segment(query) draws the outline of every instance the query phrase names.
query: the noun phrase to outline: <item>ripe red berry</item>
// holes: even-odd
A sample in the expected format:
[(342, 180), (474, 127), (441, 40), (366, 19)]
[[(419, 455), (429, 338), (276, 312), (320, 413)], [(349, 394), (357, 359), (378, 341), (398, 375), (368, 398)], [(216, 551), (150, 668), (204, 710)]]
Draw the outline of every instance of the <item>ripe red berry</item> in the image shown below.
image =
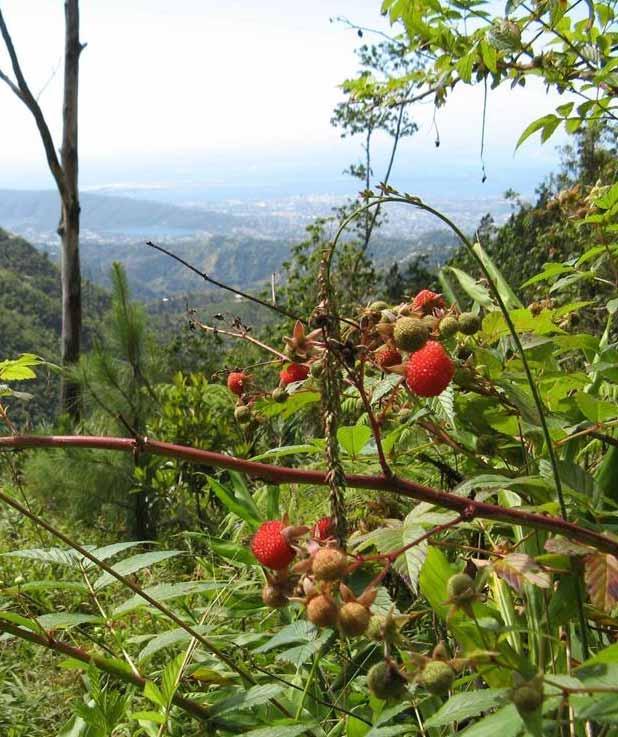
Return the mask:
[(377, 365), (382, 368), (386, 368), (392, 366), (397, 365), (402, 363), (402, 358), (401, 354), (394, 346), (388, 345), (384, 345), (374, 352), (374, 360)]
[(233, 393), (239, 396), (243, 393), (245, 386), (248, 381), (248, 376), (243, 372), (231, 372), (228, 376), (227, 381), (227, 385), (229, 390)]
[(270, 520), (261, 525), (254, 536), (251, 542), (251, 549), (253, 554), (260, 564), (268, 568), (275, 570), (280, 570), (286, 568), (291, 562), (295, 556), (295, 552), (281, 533), (285, 526), (283, 522), (279, 520)]
[(295, 363), (290, 363), (285, 368), (280, 371), (280, 378), (282, 383), (286, 386), (292, 383), (306, 379), (309, 373), (309, 367), (303, 364)]
[(425, 314), (431, 314), (435, 308), (445, 309), (446, 305), (445, 301), (441, 294), (438, 294), (430, 290), (424, 289), (419, 292), (414, 298), (412, 305), (412, 310), (422, 312)]
[(455, 372), (455, 365), (441, 343), (434, 341), (428, 341), (425, 346), (411, 355), (406, 366), (406, 377), (408, 388), (419, 396), (430, 397), (439, 395), (448, 385), (451, 381)]
[(329, 515), (318, 520), (313, 527), (312, 534), (313, 539), (320, 541), (323, 541), (333, 536), (334, 530), (334, 520)]

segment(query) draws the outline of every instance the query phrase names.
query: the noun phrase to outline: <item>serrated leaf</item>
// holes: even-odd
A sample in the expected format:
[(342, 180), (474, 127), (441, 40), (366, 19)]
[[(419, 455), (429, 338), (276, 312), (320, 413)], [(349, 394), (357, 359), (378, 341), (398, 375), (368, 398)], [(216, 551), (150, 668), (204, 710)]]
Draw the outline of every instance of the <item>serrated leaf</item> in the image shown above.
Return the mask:
[(609, 614), (618, 604), (618, 558), (612, 555), (597, 552), (586, 556), (584, 575), (586, 585), (591, 602), (596, 608)]
[[(183, 629), (177, 628), (165, 632), (150, 639), (148, 643), (139, 654), (138, 659), (139, 662), (144, 662), (162, 649), (184, 643), (189, 641), (192, 637)], [(206, 634), (208, 631), (208, 627), (204, 625), (194, 625), (191, 627), (200, 634)]]
[(471, 299), (484, 307), (489, 308), (493, 306), (491, 295), (487, 288), (463, 271), (454, 267), (445, 267), (444, 272), (447, 269), (454, 274), (462, 288)]
[(261, 646), (255, 649), (255, 653), (263, 653), (273, 649), (279, 647), (293, 643), (316, 639), (318, 634), (318, 629), (312, 624), (304, 619), (287, 625), (281, 629), (269, 640)]
[[(124, 576), (128, 575), (163, 561), (183, 554), (183, 551), (177, 550), (170, 550), (166, 551), (155, 551), (139, 554), (123, 560), (112, 567), (118, 573)], [(97, 591), (117, 581), (110, 573), (104, 572), (93, 584), (94, 589)]]
[(258, 455), (254, 456), (249, 460), (254, 461), (261, 461), (273, 458), (285, 457), (291, 455), (309, 454), (313, 455), (321, 453), (322, 449), (315, 445), (309, 444), (299, 444), (297, 445), (285, 446), (271, 449)]
[(497, 290), (505, 305), (509, 310), (523, 308), (523, 305), (512, 289), (510, 285), (494, 262), (483, 248), (479, 242), (473, 244), (473, 249), (484, 265), (496, 287)]
[(551, 577), (549, 573), (542, 570), (533, 558), (524, 553), (510, 553), (503, 558), (499, 559), (492, 564), (492, 568), (497, 575), (508, 583), (513, 589), (519, 593), (523, 593), (524, 583), (527, 582), (541, 588), (549, 588), (551, 584)]
[(272, 684), (256, 685), (246, 690), (240, 691), (212, 705), (211, 712), (214, 715), (221, 715), (232, 710), (236, 711), (240, 711), (267, 703), (278, 696), (284, 688), (281, 684), (271, 683)]
[(307, 642), (288, 649), (280, 653), (276, 656), (276, 660), (290, 663), (297, 668), (307, 662), (311, 657), (322, 649), (322, 648), (334, 634), (334, 632), (326, 628), (320, 632), (319, 636)]
[(432, 716), (426, 721), (424, 727), (429, 728), (438, 727), (471, 718), (502, 704), (508, 697), (508, 688), (491, 689), (461, 693), (454, 695)]
[(508, 704), (492, 714), (482, 719), (459, 734), (459, 737), (497, 737), (516, 737), (525, 730), (525, 726), (514, 705)]
[(53, 548), (37, 548), (33, 549), (10, 551), (2, 554), (2, 557), (12, 557), (28, 559), (53, 564), (57, 564), (75, 568), (79, 567), (78, 563), (81, 556), (71, 549)]

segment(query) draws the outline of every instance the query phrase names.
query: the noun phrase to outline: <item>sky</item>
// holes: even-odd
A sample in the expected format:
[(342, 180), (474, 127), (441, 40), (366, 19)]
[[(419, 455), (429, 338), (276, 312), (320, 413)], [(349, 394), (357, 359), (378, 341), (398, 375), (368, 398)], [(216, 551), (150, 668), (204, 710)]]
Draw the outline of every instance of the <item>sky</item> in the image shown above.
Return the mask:
[[(388, 31), (388, 21), (379, 15), (380, 0), (312, 0), (308, 2), (236, 0), (81, 0), (81, 39), (88, 44), (80, 60), (80, 181), (83, 188), (157, 187), (199, 191), (206, 197), (241, 191), (273, 194), (354, 191), (357, 187), (341, 170), (360, 155), (359, 140), (342, 140), (330, 124), (331, 109), (343, 97), (338, 85), (357, 70), (354, 50), (360, 39), (345, 24), (329, 22), (331, 17), (344, 16), (358, 24)], [(520, 191), (528, 191), (557, 164), (556, 141), (544, 146), (531, 140), (514, 155), (515, 142), (529, 121), (553, 109), (557, 100), (547, 98), (542, 87), (528, 86), (524, 93), (501, 89), (489, 95), (485, 152), (488, 181), (481, 187), (481, 144), (482, 89), (462, 86), (436, 115), (442, 145), (435, 149), (432, 104), (419, 105), (412, 113), (420, 132), (403, 142), (392, 182), (431, 192), (497, 194), (512, 185)], [(60, 133), (63, 38), (63, 0), (0, 0), (28, 82), (40, 101), (57, 143)], [(0, 82), (0, 188), (52, 188), (35, 125), (26, 108)], [(376, 177), (385, 165), (388, 145), (385, 140), (378, 144)], [(0, 70), (9, 71), (7, 56), (0, 50)]]

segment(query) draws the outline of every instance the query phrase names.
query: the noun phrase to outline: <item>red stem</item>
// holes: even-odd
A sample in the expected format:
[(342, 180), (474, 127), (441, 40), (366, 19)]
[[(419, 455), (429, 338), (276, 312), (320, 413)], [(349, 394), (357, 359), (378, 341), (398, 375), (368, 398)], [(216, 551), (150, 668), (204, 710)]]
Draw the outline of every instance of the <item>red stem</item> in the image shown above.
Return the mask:
[[(326, 472), (284, 467), (251, 461), (215, 452), (146, 439), (86, 436), (44, 436), (22, 435), (0, 437), (0, 448), (57, 448), (76, 447), (127, 452), (135, 454), (140, 452), (175, 458), (192, 463), (240, 471), (252, 477), (275, 483), (294, 483), (327, 486)], [(559, 517), (544, 515), (482, 502), (435, 489), (395, 476), (390, 477), (350, 474), (346, 478), (346, 484), (350, 487), (390, 492), (478, 518), (498, 521), (563, 534), (571, 540), (583, 543), (603, 552), (618, 556), (618, 540), (567, 521)]]

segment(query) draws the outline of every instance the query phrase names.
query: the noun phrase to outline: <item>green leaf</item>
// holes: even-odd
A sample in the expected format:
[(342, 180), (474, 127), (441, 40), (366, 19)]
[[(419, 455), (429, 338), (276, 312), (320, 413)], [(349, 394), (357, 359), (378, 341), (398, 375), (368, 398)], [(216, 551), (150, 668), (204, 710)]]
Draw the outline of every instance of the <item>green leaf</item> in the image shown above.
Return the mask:
[(154, 682), (150, 681), (146, 681), (143, 692), (145, 697), (152, 702), (164, 708), (167, 706), (166, 701), (160, 689)]
[(260, 515), (252, 499), (250, 502), (245, 495), (238, 494), (236, 490), (231, 490), (225, 487), (213, 477), (208, 477), (208, 482), (211, 490), (219, 499), (229, 511), (244, 521), (254, 530), (258, 528), (261, 522)]
[(280, 694), (284, 688), (281, 684), (273, 683), (268, 684), (258, 685), (234, 694), (220, 701), (213, 704), (210, 712), (214, 715), (221, 715), (230, 711), (240, 711), (264, 704), (269, 702)]
[(279, 647), (293, 643), (307, 641), (316, 639), (318, 635), (318, 630), (314, 625), (304, 620), (299, 620), (288, 625), (279, 630), (271, 639), (261, 646), (255, 649), (255, 653), (263, 653), (273, 649)]
[(242, 733), (242, 737), (297, 737), (306, 732), (310, 732), (318, 726), (315, 722), (310, 722), (302, 724), (295, 723), (291, 724), (284, 724), (275, 722), (268, 726), (255, 729)]
[(76, 626), (87, 623), (92, 624), (105, 622), (101, 616), (88, 614), (65, 612), (59, 612), (57, 613), (52, 613), (39, 616), (37, 620), (43, 629), (50, 631), (54, 631), (60, 629), (70, 629)]
[(590, 421), (594, 423), (601, 423), (618, 417), (618, 407), (615, 403), (602, 400), (590, 395), (590, 394), (580, 391), (575, 396), (575, 401), (582, 414)]
[(454, 267), (450, 266), (442, 270), (444, 271), (447, 269), (454, 274), (462, 288), (471, 299), (484, 307), (488, 308), (493, 306), (493, 302), (490, 294), (487, 288), (482, 285), (473, 278), (463, 271)]
[(319, 633), (318, 637), (307, 642), (285, 650), (276, 656), (276, 660), (289, 663), (298, 668), (309, 660), (315, 654), (319, 652), (322, 648), (334, 634), (332, 630), (325, 628)]
[(309, 454), (313, 455), (322, 453), (322, 450), (319, 446), (311, 444), (299, 444), (297, 445), (285, 446), (268, 450), (250, 459), (252, 461), (260, 461), (292, 455)]
[[(184, 582), (160, 584), (143, 590), (157, 601), (161, 602), (171, 600), (180, 597), (185, 597), (200, 593), (220, 590), (225, 588), (227, 584), (222, 582), (202, 581), (186, 581)], [(151, 606), (142, 597), (136, 594), (122, 603), (113, 610), (112, 615), (115, 617), (121, 616), (140, 608)]]
[(508, 310), (524, 307), (522, 303), (516, 295), (498, 268), (483, 248), (479, 242), (473, 244), (473, 249), (483, 263), (496, 287), (499, 294)]
[(166, 664), (161, 677), (161, 692), (166, 702), (166, 707), (169, 708), (175, 693), (177, 689), (180, 678), (183, 665), (185, 661), (185, 653), (181, 653)]
[(130, 718), (137, 721), (146, 721), (153, 722), (157, 724), (163, 724), (167, 721), (165, 715), (157, 712), (151, 711), (144, 711), (130, 712)]
[(485, 40), (481, 40), (480, 45), (480, 49), (481, 57), (486, 67), (493, 73), (497, 73), (497, 54), (496, 49)]
[(355, 425), (339, 428), (337, 432), (337, 438), (340, 444), (347, 453), (354, 457), (358, 455), (372, 437), (372, 433), (371, 428), (366, 425)]
[(454, 695), (431, 717), (425, 723), (425, 727), (430, 728), (447, 725), (452, 722), (465, 720), (478, 715), (483, 712), (500, 705), (508, 698), (508, 688), (491, 689), (461, 693)]
[(549, 114), (538, 119), (529, 124), (520, 137), (516, 145), (516, 150), (520, 147), (522, 143), (534, 133), (539, 130), (543, 130), (543, 136), (545, 132), (545, 129), (551, 129), (553, 125), (552, 133), (560, 122), (559, 118), (553, 114)]
[[(150, 639), (147, 645), (140, 652), (138, 658), (139, 662), (144, 662), (161, 650), (165, 648), (179, 645), (189, 641), (192, 637), (183, 629), (177, 628), (165, 632)], [(204, 625), (193, 625), (192, 627), (200, 634), (206, 634), (210, 629)]]
[[(139, 554), (123, 560), (113, 566), (114, 570), (121, 575), (126, 576), (165, 560), (183, 554), (181, 550), (171, 550), (169, 551), (155, 551)], [(104, 572), (94, 583), (93, 587), (97, 591), (117, 581), (110, 573)]]
[(525, 731), (525, 726), (514, 705), (510, 704), (503, 707), (494, 713), (486, 717), (469, 727), (459, 734), (459, 737), (497, 737), (515, 737)]

